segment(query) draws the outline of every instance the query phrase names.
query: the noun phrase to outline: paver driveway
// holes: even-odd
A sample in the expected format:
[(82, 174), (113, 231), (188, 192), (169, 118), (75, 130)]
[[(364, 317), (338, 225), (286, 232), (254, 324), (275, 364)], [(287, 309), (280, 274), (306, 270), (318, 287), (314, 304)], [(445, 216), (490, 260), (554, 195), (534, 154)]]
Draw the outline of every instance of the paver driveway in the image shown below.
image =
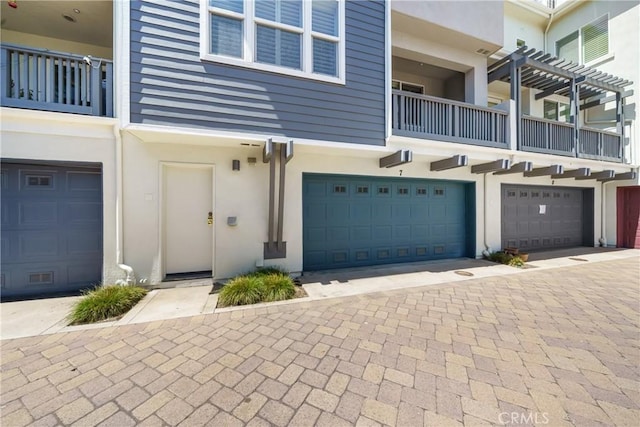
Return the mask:
[(366, 425), (439, 426), (460, 424), (637, 425), (640, 418), (639, 361), (639, 258), (613, 261), (442, 285), (290, 305), (22, 339), (2, 342), (2, 425), (153, 425), (295, 425)]

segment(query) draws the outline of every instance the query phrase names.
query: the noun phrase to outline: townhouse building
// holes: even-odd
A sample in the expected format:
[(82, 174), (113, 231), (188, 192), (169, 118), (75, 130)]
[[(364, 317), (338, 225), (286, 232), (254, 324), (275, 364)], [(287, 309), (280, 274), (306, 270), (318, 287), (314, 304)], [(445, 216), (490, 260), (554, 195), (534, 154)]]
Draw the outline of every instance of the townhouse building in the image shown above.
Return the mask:
[(260, 266), (277, 265), (295, 272), (466, 257), (475, 258), (510, 245), (528, 251), (581, 246), (638, 247), (638, 165), (640, 161), (637, 119), (640, 5), (632, 2), (567, 1), (558, 5), (527, 0), (493, 2), (306, 0), (135, 1), (19, 2), (15, 9), (2, 2), (2, 295), (17, 296), (78, 289), (92, 283), (115, 283), (129, 266), (143, 283), (155, 286), (182, 280), (221, 280)]

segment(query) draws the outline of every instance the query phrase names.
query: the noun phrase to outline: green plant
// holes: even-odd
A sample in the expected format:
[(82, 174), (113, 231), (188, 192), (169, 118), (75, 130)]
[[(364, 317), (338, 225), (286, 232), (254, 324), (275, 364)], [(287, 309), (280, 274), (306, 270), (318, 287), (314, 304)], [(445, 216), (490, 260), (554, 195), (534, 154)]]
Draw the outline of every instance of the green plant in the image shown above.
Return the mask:
[(490, 261), (503, 264), (508, 264), (508, 263), (512, 257), (512, 256), (504, 252), (500, 251), (496, 252), (493, 252), (489, 254), (488, 259)]
[(127, 312), (134, 306), (147, 294), (147, 290), (138, 286), (99, 286), (94, 289), (87, 291), (82, 298), (74, 306), (68, 317), (71, 325), (97, 322), (123, 315)]
[(523, 267), (524, 265), (524, 261), (518, 256), (512, 256), (512, 257), (507, 263), (507, 265), (514, 267)]
[(265, 276), (275, 274), (287, 275), (288, 277), (289, 272), (284, 269), (280, 267), (276, 266), (269, 266), (271, 267), (266, 267), (260, 268), (246, 275), (257, 277)]
[(263, 301), (278, 301), (292, 298), (295, 294), (295, 286), (291, 278), (287, 274), (279, 273), (274, 273), (262, 276), (262, 281), (264, 288), (264, 294)]
[(218, 301), (221, 306), (233, 306), (250, 304), (254, 304), (262, 301), (264, 293), (264, 284), (260, 277), (245, 275), (243, 276), (239, 276), (227, 282), (220, 292)]

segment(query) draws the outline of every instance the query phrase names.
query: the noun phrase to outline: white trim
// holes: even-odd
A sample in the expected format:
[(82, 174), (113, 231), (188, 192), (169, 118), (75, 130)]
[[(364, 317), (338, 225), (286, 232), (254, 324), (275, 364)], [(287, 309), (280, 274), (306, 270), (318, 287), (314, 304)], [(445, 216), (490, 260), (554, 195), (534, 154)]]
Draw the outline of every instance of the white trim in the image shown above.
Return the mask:
[[(591, 21), (579, 26), (576, 30), (572, 31), (555, 41), (555, 50), (556, 56), (560, 56), (558, 52), (558, 42), (576, 33), (577, 33), (578, 49), (578, 64), (586, 66), (593, 67), (614, 58), (615, 56), (611, 49), (611, 43), (609, 23), (610, 23), (610, 16), (608, 12)], [(601, 20), (606, 17), (607, 31), (607, 53), (588, 62), (584, 62), (583, 43), (583, 32), (584, 28)]]
[(392, 92), (391, 88), (392, 80), (392, 50), (391, 27), (391, 8), (390, 1), (386, 1), (385, 4), (385, 88), (384, 86), (385, 94), (385, 118), (386, 122), (385, 131), (385, 145), (387, 145), (392, 134)]
[(114, 52), (113, 56), (114, 60), (114, 109), (115, 117), (119, 119), (120, 126), (124, 127), (130, 123), (130, 95), (131, 91), (130, 84), (130, 1), (114, 1), (113, 16), (114, 14), (113, 40)]
[[(346, 13), (345, 0), (338, 0), (338, 14), (339, 36), (334, 36), (312, 31), (312, 0), (302, 0), (302, 28), (255, 17), (255, 2), (250, 0), (244, 0), (244, 13), (242, 14), (208, 6), (207, 0), (200, 0), (200, 59), (218, 63), (308, 79), (337, 84), (346, 84)], [(255, 46), (256, 32), (254, 27), (258, 24), (295, 33), (302, 35), (301, 45), (302, 49), (300, 61), (301, 70), (294, 69), (277, 65), (260, 63), (255, 60)], [(218, 55), (210, 53), (209, 45), (210, 41), (210, 29), (209, 18), (212, 11), (219, 15), (243, 20), (243, 32), (244, 36), (242, 57), (240, 58)], [(338, 55), (336, 67), (337, 77), (325, 75), (313, 72), (312, 52), (314, 38), (333, 42), (338, 44)]]

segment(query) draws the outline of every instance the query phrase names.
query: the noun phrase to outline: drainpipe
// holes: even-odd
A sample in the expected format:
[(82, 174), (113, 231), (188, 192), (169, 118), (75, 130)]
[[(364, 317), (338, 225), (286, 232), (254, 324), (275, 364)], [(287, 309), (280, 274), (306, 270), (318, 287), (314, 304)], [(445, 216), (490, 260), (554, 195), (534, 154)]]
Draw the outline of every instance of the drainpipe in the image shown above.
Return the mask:
[(555, 11), (555, 7), (549, 15), (548, 23), (544, 32), (543, 38), (543, 42), (544, 52), (548, 54), (547, 47), (547, 36), (554, 17)]
[(119, 124), (114, 124), (113, 131), (116, 143), (115, 158), (116, 180), (116, 261), (118, 264), (122, 264), (124, 259), (123, 252), (123, 207), (122, 205), (123, 197), (123, 143), (119, 128)]
[(606, 199), (605, 192), (605, 182), (601, 182), (601, 236), (599, 240), (600, 247), (607, 247), (606, 232), (605, 225), (606, 227), (605, 214), (605, 203)]
[(483, 184), (484, 210), (483, 233), (484, 244), (485, 248), (482, 252), (483, 256), (487, 257), (491, 254), (491, 249), (487, 242), (487, 213), (488, 209), (487, 204), (487, 173), (483, 173)]

